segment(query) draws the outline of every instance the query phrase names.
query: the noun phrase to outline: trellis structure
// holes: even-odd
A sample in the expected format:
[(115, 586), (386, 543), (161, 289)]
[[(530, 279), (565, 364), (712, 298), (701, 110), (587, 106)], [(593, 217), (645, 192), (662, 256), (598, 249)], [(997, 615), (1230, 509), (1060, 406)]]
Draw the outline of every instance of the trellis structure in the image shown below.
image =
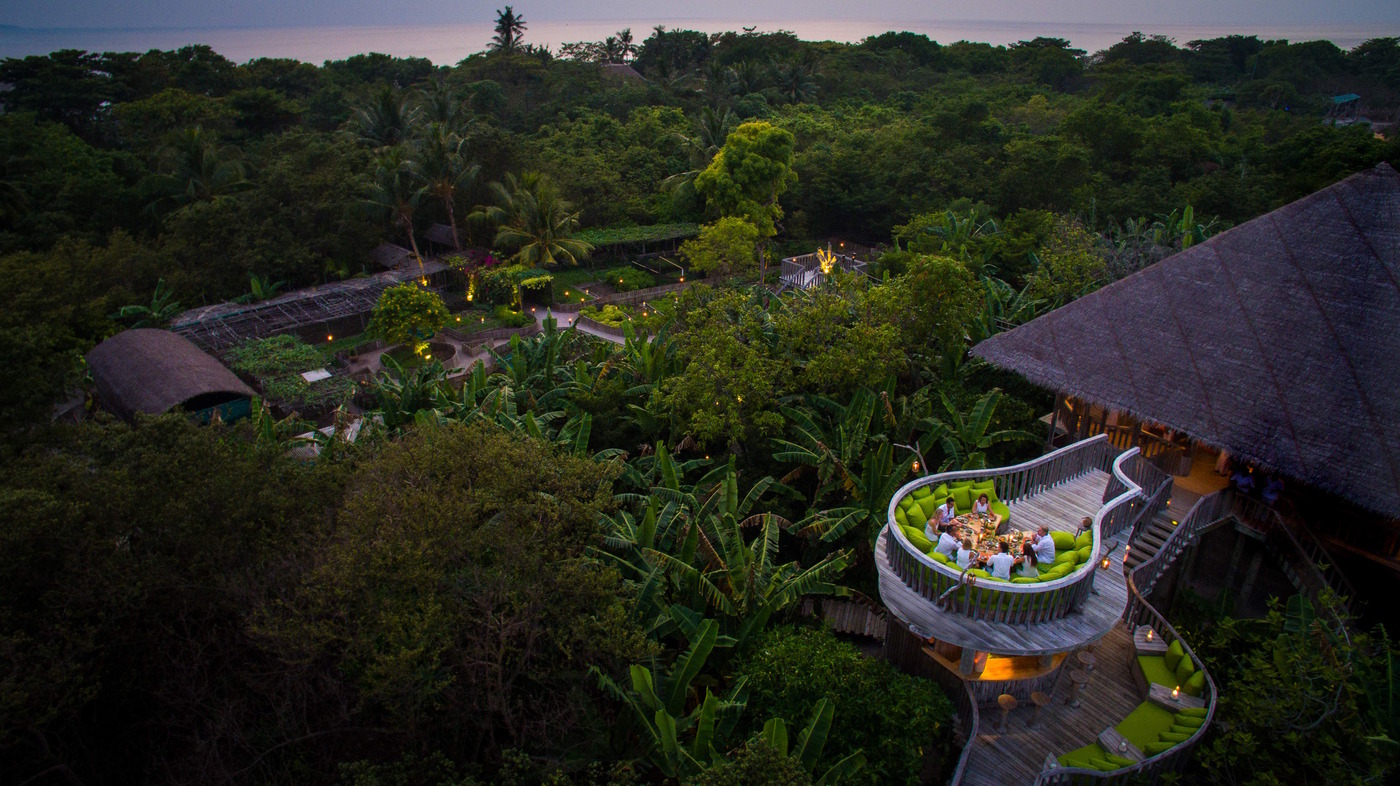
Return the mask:
[(426, 281), (438, 280), (447, 269), (441, 262), (427, 261), (422, 269), (394, 270), (363, 278), (355, 278), (295, 291), (262, 302), (245, 304), (229, 302), (190, 310), (176, 317), (170, 328), (205, 350), (219, 351), (247, 340), (294, 332), (304, 332), (311, 328), (345, 331), (344, 325), (364, 327), (370, 313), (384, 289), (403, 282), (421, 278)]

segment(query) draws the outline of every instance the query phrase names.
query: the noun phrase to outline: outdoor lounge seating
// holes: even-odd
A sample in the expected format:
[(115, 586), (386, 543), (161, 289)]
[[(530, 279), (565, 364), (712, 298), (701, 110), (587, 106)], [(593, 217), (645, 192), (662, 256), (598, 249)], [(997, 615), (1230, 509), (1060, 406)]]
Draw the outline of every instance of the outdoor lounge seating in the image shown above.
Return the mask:
[[(1134, 747), (1146, 756), (1150, 757), (1169, 750), (1187, 739), (1204, 724), (1207, 713), (1206, 708), (1183, 708), (1176, 713), (1145, 701), (1113, 728)], [(1058, 766), (1106, 771), (1116, 770), (1135, 764), (1134, 760), (1117, 752), (1105, 750), (1100, 743), (1096, 742), (1058, 756)]]
[(1180, 641), (1173, 641), (1163, 655), (1136, 655), (1136, 662), (1144, 683), (1149, 687), (1154, 683), (1170, 689), (1179, 686), (1182, 693), (1192, 697), (1200, 697), (1205, 689), (1205, 674), (1184, 651)]

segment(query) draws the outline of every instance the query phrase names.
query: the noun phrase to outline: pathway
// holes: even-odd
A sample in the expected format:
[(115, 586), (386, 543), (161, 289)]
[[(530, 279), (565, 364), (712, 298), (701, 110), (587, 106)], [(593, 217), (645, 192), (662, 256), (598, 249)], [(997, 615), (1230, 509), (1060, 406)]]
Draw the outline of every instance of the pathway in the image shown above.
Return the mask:
[(558, 330), (565, 330), (571, 328), (575, 328), (581, 332), (619, 345), (624, 343), (624, 339), (604, 333), (587, 324), (576, 324), (578, 312), (569, 312), (553, 313), (547, 309), (538, 309), (535, 313), (536, 321), (542, 326), (547, 318), (552, 315), (556, 321)]

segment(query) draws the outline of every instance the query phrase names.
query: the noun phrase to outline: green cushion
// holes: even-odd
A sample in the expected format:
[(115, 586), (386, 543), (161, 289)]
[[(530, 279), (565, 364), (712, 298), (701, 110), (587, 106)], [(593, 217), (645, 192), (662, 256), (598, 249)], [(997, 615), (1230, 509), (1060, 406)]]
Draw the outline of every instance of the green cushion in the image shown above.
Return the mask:
[(1197, 731), (1199, 727), (1182, 726), (1174, 723), (1170, 728), (1170, 732), (1176, 734), (1184, 734), (1188, 737), (1192, 735)]
[(968, 479), (955, 481), (947, 485), (949, 489), (970, 488), (975, 481)]
[(990, 573), (984, 569), (980, 568), (974, 568), (968, 571), (969, 575), (981, 578), (991, 578)]
[[(1178, 711), (1177, 716), (1193, 717), (1203, 719), (1207, 716), (1207, 708), (1203, 707), (1196, 708), (1183, 708)], [(1204, 674), (1202, 671), (1202, 681), (1204, 681)]]
[(1199, 728), (1204, 725), (1205, 719), (1202, 717), (1198, 717), (1177, 713), (1173, 718), (1173, 726), (1179, 726), (1192, 729)]
[(1141, 750), (1148, 756), (1153, 756), (1167, 751), (1175, 747), (1176, 743), (1170, 742), (1159, 741), (1150, 743)]
[(970, 511), (971, 509), (973, 496), (970, 488), (952, 488), (951, 493), (955, 503), (956, 510), (961, 513)]
[(991, 479), (973, 484), (971, 488), (974, 502), (983, 492), (988, 495), (989, 503), (998, 501), (994, 483)]
[(1148, 683), (1155, 683), (1171, 688), (1178, 685), (1174, 672), (1166, 667), (1164, 656), (1138, 656), (1137, 660), (1139, 667)]
[(1008, 506), (1003, 502), (992, 500), (989, 506), (991, 512), (1000, 515), (1004, 521), (1010, 521), (1011, 517), (1011, 512)]
[(1024, 584), (1037, 583), (1041, 580), (1037, 577), (1028, 577), (1016, 576), (1011, 579), (1011, 583), (1016, 584)]
[(1091, 547), (1093, 542), (1092, 531), (1085, 531), (1075, 538), (1075, 549), (1081, 549), (1087, 547)]
[(1083, 747), (1067, 752), (1056, 758), (1061, 767), (1093, 769), (1089, 762), (1095, 758), (1103, 758), (1106, 754), (1103, 748), (1096, 743), (1091, 743)]
[(1073, 570), (1073, 565), (1057, 565), (1041, 573), (1036, 580), (1043, 583), (1053, 581), (1069, 574)]
[(916, 504), (916, 500), (913, 499), (912, 496), (906, 496), (900, 500), (897, 506), (899, 509), (903, 510), (907, 513), (913, 509)]
[(1070, 533), (1056, 530), (1049, 533), (1055, 545), (1056, 552), (1071, 550), (1075, 548), (1074, 541), (1074, 536)]
[(1102, 772), (1109, 772), (1120, 768), (1120, 767), (1104, 758), (1095, 758), (1090, 760), (1090, 765), (1092, 768)]
[(950, 559), (942, 553), (937, 551), (931, 551), (928, 555), (935, 561), (945, 565), (952, 564)]
[(934, 545), (925, 535), (922, 531), (913, 527), (906, 526), (901, 529), (911, 544), (917, 549), (926, 554), (933, 550)]
[(949, 492), (948, 484), (944, 483), (936, 487), (933, 491), (933, 496), (938, 497), (946, 497)]
[(1074, 553), (1078, 555), (1077, 563), (1082, 564), (1086, 563), (1090, 560), (1092, 553), (1092, 545), (1077, 548)]
[(1104, 758), (1108, 761), (1116, 765), (1120, 768), (1131, 766), (1135, 763), (1132, 759), (1111, 753), (1109, 753)]
[[(1197, 670), (1183, 683), (1181, 683), (1181, 688), (1183, 692), (1190, 696), (1199, 698), (1204, 692), (1206, 685), (1206, 676), (1204, 670)], [(1204, 708), (1201, 708), (1202, 713), (1201, 718), (1204, 718)]]
[(1072, 550), (1067, 550), (1056, 554), (1053, 564), (1053, 566), (1066, 565), (1073, 567), (1079, 563), (1079, 552)]
[(930, 486), (924, 485), (926, 486), (921, 486), (912, 491), (909, 496), (915, 500), (922, 500), (925, 498), (933, 495), (933, 491)]
[(1196, 671), (1195, 665), (1189, 657), (1183, 657), (1174, 672), (1177, 680), (1176, 685), (1184, 685), (1188, 680)]
[(1090, 759), (1085, 757), (1073, 757), (1067, 755), (1059, 757), (1058, 761), (1061, 767), (1065, 768), (1082, 769), (1094, 769), (1090, 762)]
[(1165, 661), (1165, 665), (1168, 671), (1175, 672), (1184, 654), (1184, 650), (1179, 640), (1171, 642), (1164, 656)]
[(1189, 733), (1181, 733), (1170, 731), (1160, 733), (1160, 741), (1178, 743), (1183, 742), (1190, 738), (1191, 734)]
[(896, 508), (894, 516), (896, 523), (900, 526), (909, 526), (909, 521), (905, 511), (903, 508)]
[(1170, 729), (1173, 713), (1150, 702), (1143, 702), (1114, 728), (1140, 750), (1144, 750), (1147, 744), (1157, 741), (1161, 733)]

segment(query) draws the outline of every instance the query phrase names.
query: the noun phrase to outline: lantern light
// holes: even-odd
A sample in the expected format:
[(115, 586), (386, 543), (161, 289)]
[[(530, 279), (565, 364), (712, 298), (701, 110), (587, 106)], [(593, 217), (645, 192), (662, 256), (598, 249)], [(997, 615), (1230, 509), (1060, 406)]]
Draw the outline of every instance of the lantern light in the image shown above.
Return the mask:
[(1179, 701), (1180, 695), (1180, 685), (1174, 687), (1172, 693), (1172, 697), (1173, 701)]
[(329, 342), (333, 341), (333, 335), (329, 334), (327, 336), (327, 342)]
[(1100, 565), (1101, 569), (1108, 569), (1110, 565), (1110, 559), (1105, 556)]
[(1150, 642), (1153, 641), (1154, 633), (1153, 629), (1149, 628), (1146, 632), (1145, 637), (1146, 641)]

